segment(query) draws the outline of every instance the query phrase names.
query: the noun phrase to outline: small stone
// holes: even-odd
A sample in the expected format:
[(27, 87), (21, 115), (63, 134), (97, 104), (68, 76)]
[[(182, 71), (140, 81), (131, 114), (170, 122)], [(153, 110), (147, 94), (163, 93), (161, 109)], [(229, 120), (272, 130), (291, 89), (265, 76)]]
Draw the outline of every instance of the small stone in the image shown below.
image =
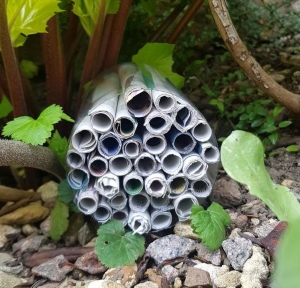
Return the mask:
[(47, 237), (49, 237), (50, 233), (51, 225), (51, 218), (50, 216), (48, 217), (40, 224), (40, 228), (44, 236), (45, 235)]
[(95, 238), (95, 233), (91, 228), (88, 223), (86, 223), (79, 229), (78, 234), (78, 239), (79, 243), (83, 246), (90, 241), (94, 236)]
[(0, 288), (8, 288), (17, 286), (23, 284), (27, 282), (26, 280), (16, 276), (12, 274), (7, 273), (0, 271)]
[[(60, 286), (61, 285), (57, 282), (49, 282), (47, 283), (46, 283), (42, 285), (38, 286), (38, 288), (59, 288)], [(65, 285), (64, 287), (66, 288), (66, 287)], [(68, 287), (70, 286), (67, 286), (67, 288)]]
[(93, 280), (90, 284), (89, 282), (88, 288), (125, 288), (125, 286), (121, 284), (114, 282), (110, 280), (98, 280), (94, 281)]
[(196, 268), (201, 269), (209, 273), (211, 279), (213, 282), (215, 278), (229, 271), (229, 267), (225, 265), (223, 265), (220, 267), (215, 266), (211, 264), (203, 263), (199, 261), (195, 260), (192, 261), (196, 263), (197, 264), (193, 267)]
[(119, 284), (123, 285), (127, 288), (133, 287), (137, 282), (137, 266), (135, 265), (131, 265), (129, 266), (124, 266), (120, 267), (112, 268), (106, 271), (103, 277), (103, 280), (110, 280)]
[(227, 180), (224, 178), (220, 178), (222, 179), (217, 180), (214, 186), (213, 194), (212, 195), (213, 201), (217, 202), (218, 203), (225, 208), (229, 208), (233, 206), (238, 206), (242, 203), (243, 199), (242, 194), (240, 191), (239, 185), (233, 180)]
[(251, 222), (253, 226), (255, 226), (259, 225), (260, 221), (258, 218), (251, 218)]
[(95, 252), (96, 251), (93, 251), (86, 253), (80, 257), (76, 260), (75, 265), (80, 269), (91, 274), (96, 274), (105, 272), (107, 269), (98, 259), (98, 257)]
[(196, 246), (197, 253), (200, 260), (204, 260), (203, 261), (212, 263), (214, 265), (219, 266), (221, 263), (221, 254), (220, 249), (213, 251), (209, 249), (201, 243), (197, 243)]
[(53, 181), (49, 181), (38, 188), (36, 192), (41, 193), (41, 197), (43, 202), (44, 202), (45, 206), (51, 209), (54, 208), (58, 195), (58, 183), (57, 183)]
[(141, 283), (134, 286), (134, 288), (159, 288), (159, 286), (155, 283), (148, 281)]
[(161, 270), (163, 276), (165, 276), (169, 283), (170, 284), (172, 284), (177, 276), (179, 276), (179, 271), (177, 269), (170, 265), (166, 265), (162, 268), (162, 272)]
[(60, 284), (59, 284), (58, 288), (71, 288), (69, 287), (76, 288), (87, 288), (90, 283), (94, 281), (93, 280), (83, 281), (75, 281), (77, 280), (67, 278)]
[(73, 270), (73, 267), (72, 267), (63, 263), (67, 261), (66, 258), (62, 255), (60, 255), (40, 265), (33, 268), (32, 269), (32, 273), (38, 276), (46, 278), (52, 281), (62, 281), (66, 276), (66, 274)]
[(7, 244), (10, 239), (10, 241), (14, 239), (15, 239), (20, 235), (21, 231), (21, 229), (19, 228), (13, 228), (12, 226), (6, 225), (0, 225), (0, 249), (4, 248)]
[(46, 236), (42, 235), (31, 235), (13, 244), (12, 248), (13, 252), (19, 256), (24, 253), (24, 252), (29, 251), (33, 252), (38, 251), (41, 245), (46, 242), (47, 239)]
[(262, 238), (266, 237), (276, 226), (277, 224), (278, 226), (279, 221), (274, 219), (271, 219), (264, 221), (258, 226), (253, 229), (253, 232), (258, 236), (256, 237)]
[(192, 267), (188, 267), (187, 270), (186, 274), (186, 278), (184, 282), (184, 285), (188, 287), (195, 287), (199, 286), (204, 288), (212, 287), (212, 285), (209, 273), (201, 269), (196, 268)]
[(162, 263), (164, 260), (171, 259), (187, 255), (195, 249), (197, 241), (175, 235), (171, 235), (173, 234), (159, 238), (151, 243), (146, 250), (154, 260), (158, 264)]
[(236, 287), (241, 285), (241, 281), (240, 279), (242, 274), (240, 272), (236, 271), (229, 271), (231, 272), (224, 273), (224, 274), (217, 277), (216, 278), (214, 282), (215, 285), (219, 288)]
[(237, 226), (235, 227), (242, 228), (246, 226), (248, 221), (248, 217), (245, 215), (239, 215), (234, 222), (234, 224)]
[(158, 275), (156, 271), (157, 270), (155, 270), (151, 268), (150, 268), (145, 272), (145, 276), (147, 276), (149, 280), (150, 281), (156, 283), (160, 288), (162, 285), (162, 276)]
[(14, 259), (10, 254), (6, 253), (1, 253), (0, 251), (0, 266), (4, 265), (5, 263), (10, 261)]
[(240, 271), (243, 269), (243, 266), (247, 260), (248, 260), (252, 253), (252, 243), (250, 240), (243, 238), (235, 238), (233, 239), (229, 239), (225, 240), (222, 242), (222, 246), (233, 268)]
[(248, 215), (257, 215), (264, 214), (268, 213), (268, 208), (267, 210), (266, 206), (261, 200), (257, 199), (252, 201), (251, 201), (241, 206), (241, 213)]
[(261, 288), (263, 287), (260, 280), (265, 279), (268, 277), (269, 271), (266, 259), (264, 258), (263, 253), (261, 248), (256, 246), (253, 246), (253, 253), (252, 257), (248, 260), (247, 261), (244, 266), (241, 278), (241, 281), (242, 287), (253, 288)]
[(38, 202), (34, 202), (24, 207), (19, 208), (12, 212), (7, 214), (0, 217), (0, 224), (13, 225), (20, 225), (38, 222), (45, 219), (45, 218), (49, 215), (50, 211), (48, 208), (44, 207)]
[(180, 278), (178, 277), (176, 277), (174, 281), (173, 288), (181, 288), (182, 286), (182, 282)]
[(237, 228), (233, 229), (228, 237), (228, 239), (240, 238), (242, 237), (237, 234), (241, 232), (241, 229), (240, 228)]
[(26, 224), (22, 226), (22, 233), (27, 236), (31, 235), (32, 234), (38, 234), (39, 232), (38, 228), (36, 226), (28, 224)]
[(193, 230), (191, 226), (191, 222), (190, 220), (186, 220), (188, 221), (177, 222), (174, 228), (174, 233), (179, 236), (188, 238), (196, 240), (198, 240), (200, 239), (198, 235), (197, 234), (193, 232)]

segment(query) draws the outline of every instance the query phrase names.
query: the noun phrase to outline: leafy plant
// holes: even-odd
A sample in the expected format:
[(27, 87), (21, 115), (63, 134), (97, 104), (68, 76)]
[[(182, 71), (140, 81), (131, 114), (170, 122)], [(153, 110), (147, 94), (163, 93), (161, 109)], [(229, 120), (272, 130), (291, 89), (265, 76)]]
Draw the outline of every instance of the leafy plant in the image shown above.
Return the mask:
[(197, 205), (193, 205), (191, 211), (191, 225), (194, 231), (198, 234), (201, 239), (203, 244), (213, 251), (219, 248), (222, 242), (225, 238), (225, 227), (230, 225), (231, 220), (229, 214), (217, 203), (213, 202), (206, 210), (201, 206)]
[(10, 102), (6, 96), (3, 96), (0, 103), (0, 119), (3, 118), (7, 117), (9, 114), (10, 113), (12, 112), (13, 108)]
[(125, 232), (122, 222), (117, 220), (111, 220), (99, 227), (98, 232), (98, 236), (95, 249), (101, 263), (108, 267), (114, 267), (128, 265), (132, 264), (137, 258), (143, 254), (145, 249), (144, 246), (145, 242), (144, 237), (138, 234), (134, 234), (131, 232)]
[(54, 240), (59, 240), (65, 231), (67, 230), (69, 222), (68, 220), (69, 214), (69, 210), (67, 205), (60, 201), (56, 201), (56, 204), (50, 215), (51, 216), (51, 220), (50, 237)]

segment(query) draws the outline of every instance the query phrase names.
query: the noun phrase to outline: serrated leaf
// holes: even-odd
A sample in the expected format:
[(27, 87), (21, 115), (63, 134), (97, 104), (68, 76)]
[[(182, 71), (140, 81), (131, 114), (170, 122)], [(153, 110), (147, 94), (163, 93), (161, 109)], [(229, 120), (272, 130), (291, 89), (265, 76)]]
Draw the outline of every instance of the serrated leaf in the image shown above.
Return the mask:
[(42, 33), (46, 33), (47, 21), (57, 12), (63, 12), (58, 6), (61, 0), (7, 0), (6, 4), (8, 23), (11, 38), (14, 48), (23, 45), (26, 40), (26, 36), (31, 34)]
[(54, 128), (53, 125), (60, 121), (62, 119), (69, 121), (73, 121), (70, 117), (63, 112), (61, 107), (57, 105), (53, 104), (45, 109), (39, 116), (36, 120), (28, 116), (22, 116), (15, 119), (7, 123), (3, 129), (2, 134), (4, 136), (10, 136), (13, 140), (20, 141), (28, 144), (37, 145), (43, 145), (50, 136)]
[(68, 222), (69, 212), (68, 207), (63, 203), (61, 201), (57, 201), (55, 206), (50, 215), (51, 217), (51, 222), (50, 237), (55, 241), (59, 240), (68, 227), (69, 221)]
[(67, 137), (61, 137), (57, 130), (56, 130), (50, 139), (47, 140), (50, 149), (54, 152), (63, 166), (67, 165), (66, 164), (66, 156), (68, 148), (68, 142), (66, 138)]
[(175, 44), (159, 43), (146, 43), (138, 52), (137, 54), (132, 57), (132, 62), (133, 62), (140, 67), (145, 64), (151, 66), (157, 70), (162, 76), (169, 79), (177, 88), (181, 88), (184, 83), (184, 77), (183, 77), (176, 73), (172, 72), (172, 66), (174, 62), (172, 58), (172, 54), (175, 47)]
[(63, 179), (58, 186), (58, 197), (60, 201), (67, 204), (73, 201), (74, 195), (73, 189), (71, 188), (66, 179)]
[(22, 71), (26, 78), (30, 79), (34, 77), (38, 74), (38, 66), (33, 63), (32, 61), (26, 60), (22, 60), (20, 64), (20, 67)]
[(288, 145), (290, 146), (286, 147), (286, 151), (289, 152), (298, 152), (299, 150), (299, 149), (298, 145)]
[(222, 242), (225, 238), (225, 227), (230, 225), (230, 217), (228, 213), (217, 203), (213, 202), (206, 211), (202, 206), (197, 205), (193, 205), (191, 211), (191, 225), (194, 231), (198, 234), (201, 239), (203, 244), (213, 251), (219, 248)]
[(125, 232), (122, 222), (117, 220), (112, 220), (102, 225), (98, 230), (98, 236), (95, 248), (97, 254), (100, 260), (105, 266), (110, 267), (114, 267), (128, 265), (133, 264), (136, 259), (144, 253), (144, 247), (145, 241), (143, 236), (137, 234), (133, 235), (132, 232)]
[(0, 118), (4, 118), (8, 116), (8, 114), (12, 112), (13, 108), (10, 102), (6, 96), (4, 95), (2, 98), (2, 99), (0, 103)]
[(233, 131), (229, 137), (223, 141), (221, 148), (221, 157), (223, 166), (228, 175), (235, 180), (248, 186), (250, 193), (260, 198), (276, 215), (281, 221), (289, 221), (300, 217), (300, 206), (293, 193), (291, 193), (287, 187), (273, 183), (264, 165), (264, 149), (262, 144), (258, 137), (250, 133), (237, 130), (239, 131)]

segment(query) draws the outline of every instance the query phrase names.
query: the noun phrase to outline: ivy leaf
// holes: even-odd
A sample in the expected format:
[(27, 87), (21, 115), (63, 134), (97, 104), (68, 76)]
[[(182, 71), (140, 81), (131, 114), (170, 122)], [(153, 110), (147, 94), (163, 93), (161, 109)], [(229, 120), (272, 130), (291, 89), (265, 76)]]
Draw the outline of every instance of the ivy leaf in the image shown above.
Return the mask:
[(201, 239), (203, 244), (213, 251), (219, 248), (222, 242), (225, 238), (225, 227), (230, 225), (230, 217), (228, 213), (217, 203), (213, 202), (206, 211), (202, 206), (197, 205), (193, 205), (191, 211), (191, 225), (194, 230), (199, 236)]
[(55, 241), (59, 240), (68, 227), (69, 221), (68, 222), (69, 212), (68, 207), (63, 203), (61, 201), (57, 201), (55, 206), (50, 215), (51, 219), (51, 223), (50, 236)]
[(42, 33), (46, 33), (46, 24), (49, 19), (57, 12), (63, 12), (58, 6), (61, 0), (7, 0), (6, 4), (8, 23), (12, 43), (14, 47), (22, 46), (26, 40), (26, 36), (31, 34)]
[(54, 128), (53, 125), (57, 123), (62, 119), (67, 121), (74, 122), (70, 117), (63, 112), (61, 107), (57, 105), (53, 104), (45, 109), (39, 116), (36, 120), (31, 117), (27, 116), (22, 116), (15, 119), (7, 123), (3, 129), (2, 136), (11, 136), (13, 140), (21, 141), (28, 144), (37, 145), (41, 145), (45, 143), (47, 138), (49, 138)]
[(117, 220), (111, 220), (101, 226), (98, 230), (98, 236), (95, 249), (98, 256), (100, 260), (105, 266), (110, 267), (114, 267), (128, 265), (132, 264), (136, 259), (144, 253), (144, 247), (145, 241), (143, 236), (137, 234), (133, 235), (132, 232), (125, 232), (122, 222)]
[(58, 197), (60, 201), (66, 204), (67, 204), (73, 201), (74, 195), (73, 190), (69, 185), (66, 179), (63, 179), (58, 186)]
[(0, 119), (3, 118), (7, 117), (9, 113), (11, 113), (13, 109), (13, 108), (10, 102), (6, 96), (4, 95), (2, 98), (2, 99), (0, 103)]
[(147, 65), (151, 66), (157, 70), (163, 77), (167, 78), (178, 88), (183, 87), (184, 81), (184, 77), (183, 77), (176, 73), (172, 72), (172, 66), (174, 62), (172, 58), (172, 54), (174, 50), (175, 46), (174, 44), (160, 43), (146, 43), (138, 52), (137, 54), (132, 57), (132, 62), (133, 62), (140, 67), (146, 64)]
[(66, 138), (67, 137), (61, 137), (58, 131), (56, 130), (51, 138), (47, 140), (50, 149), (54, 152), (63, 166), (65, 166), (66, 156), (68, 148), (68, 142)]

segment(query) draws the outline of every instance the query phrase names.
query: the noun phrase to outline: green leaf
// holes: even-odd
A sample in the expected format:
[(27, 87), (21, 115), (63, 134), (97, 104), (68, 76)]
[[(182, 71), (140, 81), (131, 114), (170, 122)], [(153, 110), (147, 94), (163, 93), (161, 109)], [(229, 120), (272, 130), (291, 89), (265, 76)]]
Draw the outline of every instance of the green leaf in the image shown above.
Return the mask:
[(250, 193), (260, 198), (276, 215), (281, 221), (289, 221), (300, 217), (300, 206), (293, 193), (291, 193), (287, 187), (273, 183), (264, 165), (264, 148), (259, 138), (250, 133), (242, 131), (233, 131), (229, 137), (223, 141), (221, 148), (221, 157), (223, 166), (228, 175), (235, 180), (248, 186)]
[(219, 248), (222, 242), (225, 238), (225, 227), (230, 225), (230, 217), (228, 213), (217, 203), (213, 202), (206, 211), (202, 206), (197, 205), (193, 205), (191, 211), (191, 225), (194, 231), (198, 234), (201, 239), (203, 244), (213, 251)]
[(69, 212), (68, 207), (63, 203), (61, 201), (57, 201), (55, 206), (50, 215), (51, 217), (51, 222), (50, 237), (55, 241), (59, 240), (68, 227), (69, 221), (68, 222)]
[(22, 60), (20, 64), (20, 67), (22, 71), (26, 78), (31, 79), (35, 77), (38, 73), (38, 66), (33, 63), (32, 61), (26, 60)]
[(284, 121), (280, 122), (278, 126), (280, 127), (278, 128), (284, 128), (292, 124), (292, 121)]
[(280, 113), (283, 109), (283, 107), (279, 105), (276, 105), (273, 110), (273, 113), (272, 114), (275, 119)]
[(47, 140), (50, 149), (54, 152), (63, 166), (67, 165), (66, 164), (66, 156), (68, 148), (68, 142), (66, 138), (67, 137), (61, 137), (58, 131), (56, 130), (51, 138)]
[(6, 96), (4, 95), (2, 98), (2, 99), (0, 103), (0, 119), (3, 118), (7, 117), (9, 113), (10, 114), (13, 110), (13, 108), (10, 102)]
[(138, 52), (137, 54), (132, 57), (132, 61), (140, 67), (145, 64), (151, 66), (157, 70), (163, 77), (167, 78), (178, 88), (183, 87), (184, 81), (184, 77), (183, 77), (176, 73), (172, 72), (172, 67), (173, 63), (172, 54), (174, 50), (175, 46), (174, 44), (160, 43), (146, 43)]
[(224, 112), (225, 108), (223, 103), (220, 101), (216, 99), (211, 99), (209, 102), (210, 105), (218, 106), (216, 107), (222, 112)]
[(100, 260), (105, 266), (110, 267), (114, 267), (128, 265), (133, 264), (136, 259), (144, 253), (144, 247), (145, 241), (143, 236), (137, 234), (133, 235), (132, 232), (125, 232), (122, 222), (117, 220), (112, 220), (102, 225), (98, 230), (98, 236), (95, 249), (98, 256)]
[(290, 146), (286, 147), (286, 151), (289, 152), (298, 152), (299, 150), (299, 149), (298, 145), (288, 145)]
[(263, 122), (263, 120), (261, 119), (256, 119), (251, 123), (251, 127), (254, 128), (259, 127)]
[(6, 4), (8, 23), (11, 38), (14, 48), (23, 45), (26, 40), (26, 36), (31, 34), (42, 33), (46, 33), (47, 21), (57, 12), (63, 12), (58, 6), (61, 0), (7, 0)]
[(58, 197), (60, 201), (66, 204), (67, 204), (73, 201), (74, 195), (73, 189), (70, 187), (66, 179), (63, 179), (58, 186)]
[(28, 116), (22, 116), (15, 119), (7, 123), (3, 129), (2, 134), (4, 136), (10, 136), (14, 140), (34, 145), (41, 145), (45, 143), (47, 139), (51, 136), (51, 133), (54, 129), (53, 125), (63, 119), (67, 121), (74, 122), (71, 118), (63, 112), (61, 107), (57, 105), (53, 104), (45, 109), (39, 116), (36, 120)]
[(278, 139), (278, 133), (273, 133), (267, 137), (269, 138), (269, 139), (272, 144), (275, 145)]

